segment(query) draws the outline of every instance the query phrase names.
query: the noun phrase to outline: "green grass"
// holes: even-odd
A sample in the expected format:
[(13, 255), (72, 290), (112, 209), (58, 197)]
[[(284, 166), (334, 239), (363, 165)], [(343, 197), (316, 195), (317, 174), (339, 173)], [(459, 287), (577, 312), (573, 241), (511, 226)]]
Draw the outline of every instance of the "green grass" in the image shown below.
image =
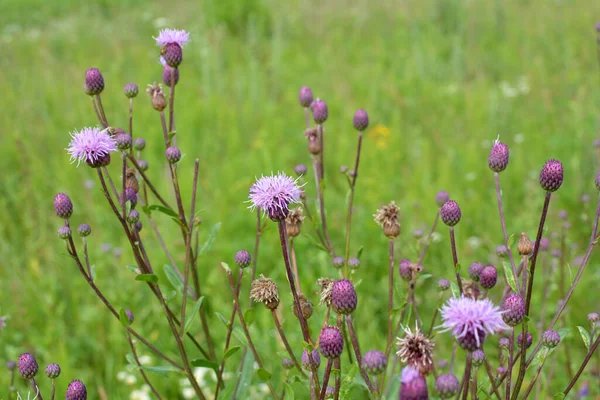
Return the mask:
[[(193, 42), (186, 48), (176, 99), (178, 142), (186, 154), (179, 167), (185, 200), (189, 202), (193, 160), (200, 158), (199, 208), (203, 222), (202, 239), (217, 222), (223, 223), (214, 246), (199, 262), (217, 341), (222, 350), (225, 330), (213, 312), (229, 315), (230, 305), (227, 282), (219, 261), (231, 262), (236, 250), (253, 247), (255, 219), (244, 203), (253, 178), (276, 170), (292, 173), (294, 164), (310, 162), (303, 135), (304, 117), (296, 99), (299, 86), (308, 85), (329, 104), (330, 117), (327, 123), (326, 200), (335, 248), (343, 248), (346, 188), (338, 167), (352, 164), (357, 140), (350, 121), (356, 108), (368, 109), (372, 125), (381, 124), (391, 131), (383, 147), (368, 133), (364, 144), (357, 189), (352, 246), (353, 254), (364, 245), (361, 268), (356, 274), (361, 305), (355, 314), (363, 349), (383, 347), (386, 328), (387, 242), (370, 217), (381, 204), (394, 200), (401, 206), (402, 234), (397, 243), (397, 258), (415, 258), (416, 248), (410, 232), (417, 228), (427, 230), (435, 215), (434, 193), (445, 188), (461, 205), (464, 217), (457, 229), (460, 262), (465, 266), (474, 261), (497, 262), (492, 250), (502, 241), (491, 171), (486, 166), (489, 147), (498, 134), (511, 148), (510, 166), (501, 176), (509, 233), (525, 231), (534, 236), (544, 196), (535, 177), (546, 159), (556, 157), (565, 164), (565, 183), (551, 203), (549, 232), (560, 231), (558, 209), (569, 211), (568, 260), (583, 253), (590, 229), (581, 216), (593, 214), (596, 164), (592, 142), (597, 133), (599, 95), (594, 26), (600, 3), (578, 0), (566, 3), (537, 0), (494, 2), (441, 1), (321, 2), (236, 1), (167, 3), (105, 0), (89, 6), (75, 1), (50, 2), (9, 0), (0, 7), (1, 76), (2, 110), (0, 120), (2, 143), (0, 198), (0, 307), (10, 318), (0, 337), (0, 359), (15, 359), (22, 351), (35, 351), (41, 363), (58, 362), (64, 371), (57, 383), (60, 394), (76, 376), (88, 383), (91, 399), (102, 389), (112, 398), (126, 398), (133, 388), (115, 378), (127, 363), (128, 347), (120, 324), (110, 316), (80, 276), (56, 234), (60, 221), (52, 214), (52, 199), (55, 192), (66, 191), (75, 201), (74, 225), (87, 221), (94, 229), (89, 241), (92, 262), (96, 265), (98, 284), (116, 306), (134, 309), (137, 329), (171, 354), (177, 351), (149, 293), (124, 266), (134, 262), (97, 184), (86, 190), (85, 181), (96, 178), (92, 169), (70, 165), (65, 151), (72, 129), (97, 124), (90, 101), (82, 92), (84, 70), (98, 66), (107, 81), (103, 99), (110, 123), (120, 127), (127, 124), (127, 103), (121, 88), (129, 81), (143, 86), (162, 77), (152, 37), (161, 25), (191, 30)], [(150, 174), (164, 192), (170, 193), (163, 157), (159, 119), (144, 94), (135, 99), (134, 135), (146, 138)], [(567, 340), (575, 369), (585, 352), (574, 326), (587, 326), (586, 315), (597, 307), (598, 259), (594, 256), (564, 321), (573, 333)], [(301, 349), (301, 338), (291, 311), (275, 226), (269, 226), (262, 239), (258, 270), (280, 283), (286, 328), (295, 347)], [(437, 278), (453, 276), (447, 230), (439, 227), (443, 241), (432, 245), (425, 261), (425, 271), (434, 275), (419, 287), (420, 311), (428, 325), (435, 303)], [(308, 292), (318, 277), (334, 274), (325, 255), (313, 247), (309, 223), (296, 243), (302, 286)], [(275, 332), (268, 312), (258, 307), (252, 330), (261, 339), (259, 349), (277, 380), (281, 375)], [(168, 219), (155, 216), (183, 265), (183, 246), (176, 228)], [(156, 266), (167, 262), (149, 228), (144, 237)], [(158, 378), (160, 388), (176, 399), (178, 378)], [(449, 358), (451, 341), (447, 334), (438, 339), (436, 358)], [(523, 80), (530, 90), (515, 97), (505, 97), (503, 82), (515, 87)], [(569, 378), (556, 370), (548, 396), (565, 387)], [(550, 311), (559, 297), (559, 280), (552, 279)], [(310, 326), (317, 332), (325, 312), (317, 307)], [(101, 251), (105, 242), (124, 251), (120, 257)], [(591, 204), (583, 207), (579, 200), (582, 194), (591, 194)], [(482, 239), (479, 248), (468, 245), (470, 236)], [(542, 286), (536, 282), (534, 297), (538, 305)], [(1, 374), (0, 388), (8, 387), (8, 374)], [(314, 200), (314, 183), (307, 182), (308, 195)], [(233, 373), (239, 354), (227, 365)], [(407, 288), (398, 283), (399, 300)], [(556, 357), (564, 363), (564, 353), (558, 350)], [(490, 295), (498, 300), (500, 287)]]

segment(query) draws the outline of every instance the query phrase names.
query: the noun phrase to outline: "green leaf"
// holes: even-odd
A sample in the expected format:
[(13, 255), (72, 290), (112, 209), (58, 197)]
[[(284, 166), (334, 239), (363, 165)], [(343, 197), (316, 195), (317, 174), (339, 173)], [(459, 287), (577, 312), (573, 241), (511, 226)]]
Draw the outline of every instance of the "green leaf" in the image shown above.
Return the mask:
[(272, 375), (270, 372), (263, 368), (259, 368), (257, 371), (257, 374), (260, 380), (264, 381), (268, 381), (271, 377)]
[(141, 365), (143, 366), (137, 366), (138, 369), (141, 369), (146, 371), (155, 373), (159, 375), (166, 376), (171, 372), (175, 372), (179, 374), (181, 374), (184, 372), (171, 365), (163, 366), (145, 366)]
[(505, 276), (508, 283), (514, 293), (518, 293), (517, 288), (515, 276), (514, 276), (511, 265), (507, 262), (505, 261), (502, 263)]
[(175, 290), (173, 290), (166, 296), (164, 296), (166, 304), (167, 303), (169, 303), (172, 299), (176, 297), (177, 293)]
[(585, 328), (581, 326), (577, 326), (578, 329), (584, 343), (584, 344), (588, 350), (589, 351), (591, 339), (589, 334)]
[(120, 308), (119, 313), (119, 318), (121, 325), (125, 328), (126, 328), (130, 325), (128, 317), (124, 309), (122, 308)]
[(285, 390), (285, 399), (294, 400), (295, 398), (294, 390), (290, 384), (286, 382), (284, 382)]
[(420, 281), (424, 281), (432, 277), (434, 275), (430, 274), (422, 274), (421, 276), (420, 274), (417, 280)]
[(131, 353), (127, 353), (126, 356), (126, 360), (127, 358), (128, 363), (135, 367), (137, 367), (137, 364), (134, 357)]
[(450, 286), (453, 297), (457, 298), (460, 297), (460, 292), (458, 287), (456, 283), (452, 281)]
[(461, 268), (461, 264), (459, 263), (458, 262), (455, 266), (455, 271), (456, 273), (460, 273)]
[(184, 334), (188, 332), (191, 328), (197, 317), (204, 298), (204, 296), (201, 296), (196, 302), (189, 318), (187, 318), (184, 327)]
[(348, 372), (343, 380), (341, 385), (340, 396), (341, 399), (348, 399), (349, 397), (352, 386), (351, 383), (353, 382), (358, 371), (358, 367), (356, 363), (354, 363)]
[(95, 264), (93, 265), (91, 265), (90, 268), (91, 278), (94, 283), (96, 280), (97, 275), (96, 272), (96, 268)]
[(255, 319), (255, 313), (253, 308), (249, 308), (244, 314), (244, 318), (248, 326), (252, 325)]
[(364, 246), (361, 246), (357, 252), (356, 258), (360, 260), (362, 254), (364, 249)]
[(208, 360), (202, 359), (194, 359), (191, 361), (191, 365), (195, 367), (201, 367), (210, 368), (212, 369), (218, 374), (219, 367), (217, 363)]
[(228, 264), (224, 262), (221, 262), (222, 269), (223, 267), (225, 270), (226, 271), (231, 271), (231, 270)]
[(163, 268), (166, 276), (173, 287), (178, 293), (182, 293), (183, 289), (183, 283), (180, 277), (175, 270), (172, 265), (168, 264), (165, 264)]
[(559, 335), (561, 339), (561, 342), (565, 340), (569, 335), (570, 337), (570, 328), (559, 328), (561, 329), (557, 329), (556, 331)]
[(249, 346), (248, 341), (244, 333), (240, 327), (239, 326), (235, 326), (232, 331), (232, 333), (237, 339), (237, 340), (245, 346)]
[(171, 131), (173, 132), (169, 132), (168, 137), (170, 143), (172, 139), (176, 134), (176, 131)]
[(147, 207), (146, 206), (144, 211), (158, 211), (162, 213), (171, 217), (178, 218), (178, 213), (173, 210), (165, 207), (161, 205), (155, 204), (156, 205), (151, 205)]
[(560, 392), (553, 395), (554, 400), (555, 399), (564, 399), (566, 397), (564, 393), (562, 392)]
[(138, 274), (135, 278), (136, 281), (141, 281), (153, 283), (157, 283), (158, 281), (158, 276), (154, 274)]
[(302, 341), (304, 349), (306, 349), (308, 351), (312, 351), (313, 349), (313, 345), (305, 341)]
[(216, 314), (220, 321), (224, 324), (226, 328), (229, 328), (229, 321), (221, 314), (217, 312), (214, 314)]
[(510, 235), (508, 239), (507, 244), (508, 249), (511, 249), (515, 241), (516, 237), (516, 233), (514, 233)]
[(223, 356), (223, 361), (227, 359), (241, 349), (241, 347), (239, 346), (234, 346), (227, 349)]
[(221, 222), (218, 222), (212, 227), (209, 233), (209, 235), (206, 241), (201, 247), (198, 252), (198, 256), (202, 255), (203, 254), (207, 251), (209, 251), (212, 246), (221, 227)]
[(128, 264), (130, 265), (126, 265), (126, 268), (132, 272), (137, 274), (138, 268), (138, 266), (136, 265)]

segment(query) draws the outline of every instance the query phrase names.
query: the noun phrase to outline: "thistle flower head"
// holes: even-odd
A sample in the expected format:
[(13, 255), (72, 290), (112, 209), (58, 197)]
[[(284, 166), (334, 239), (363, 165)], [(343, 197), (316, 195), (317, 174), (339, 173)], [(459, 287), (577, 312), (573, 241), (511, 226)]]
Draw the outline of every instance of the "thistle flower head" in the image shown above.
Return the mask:
[(336, 268), (340, 268), (344, 266), (345, 262), (345, 261), (344, 257), (337, 256), (333, 258), (332, 263), (335, 269)]
[(166, 61), (163, 70), (162, 78), (165, 85), (170, 87), (172, 78), (174, 75), (174, 83), (175, 85), (179, 82), (180, 73), (178, 68), (173, 68), (170, 66), (166, 64)]
[(387, 205), (381, 207), (373, 216), (376, 223), (382, 227), (385, 235), (390, 238), (396, 238), (400, 233), (400, 225), (398, 221), (399, 208), (393, 201)]
[(587, 316), (588, 321), (593, 324), (600, 321), (600, 316), (598, 313), (592, 312), (593, 313), (589, 313)]
[(481, 366), (485, 362), (486, 358), (485, 352), (480, 349), (476, 349), (472, 354), (472, 358), (473, 366), (477, 367)]
[(103, 91), (104, 87), (104, 80), (102, 75), (100, 71), (96, 68), (91, 68), (86, 71), (85, 79), (84, 90), (87, 94), (91, 96), (99, 94)]
[(299, 101), (301, 106), (306, 108), (310, 106), (313, 101), (313, 95), (312, 90), (308, 87), (306, 86), (302, 86), (299, 92)]
[(484, 289), (491, 289), (496, 285), (498, 274), (496, 267), (492, 265), (488, 265), (483, 268), (480, 274), (479, 278), (479, 282)]
[(317, 280), (317, 282), (321, 289), (320, 296), (320, 300), (319, 304), (329, 306), (331, 305), (332, 297), (331, 299), (333, 286), (335, 281), (329, 278), (321, 278)]
[(500, 245), (498, 245), (495, 250), (497, 256), (501, 258), (504, 258), (508, 256), (509, 252), (509, 251), (506, 245), (502, 244)]
[(366, 111), (362, 109), (360, 109), (355, 112), (353, 119), (353, 127), (359, 131), (363, 131), (368, 127), (369, 123), (369, 119), (368, 115)]
[(311, 103), (310, 107), (312, 111), (314, 121), (318, 124), (322, 124), (327, 120), (328, 116), (328, 108), (326, 103), (322, 99), (317, 98), (316, 100)]
[(458, 298), (450, 298), (447, 302), (441, 309), (441, 315), (443, 323), (440, 326), (442, 332), (447, 331), (451, 331), (454, 336), (465, 350), (472, 351), (480, 348), (488, 334), (494, 334), (499, 331), (509, 329), (502, 319), (502, 312), (488, 299), (475, 300), (464, 297)]
[(305, 175), (307, 172), (307, 166), (304, 164), (299, 164), (294, 167), (294, 172), (299, 176)]
[(462, 215), (461, 210), (458, 204), (454, 200), (450, 200), (443, 204), (440, 210), (440, 215), (442, 220), (447, 226), (452, 227), (456, 225), (460, 220)]
[(127, 222), (131, 223), (129, 224), (134, 224), (138, 222), (140, 217), (140, 215), (138, 211), (134, 209), (131, 209), (127, 217)]
[(252, 258), (250, 254), (247, 250), (241, 250), (236, 253), (235, 258), (235, 262), (240, 268), (244, 268), (249, 266), (251, 262)]
[(309, 128), (305, 130), (304, 135), (307, 139), (308, 149), (310, 153), (315, 155), (320, 154), (322, 149), (321, 144), (318, 128)]
[(59, 193), (55, 195), (54, 202), (54, 206), (55, 214), (60, 218), (64, 219), (68, 219), (72, 215), (73, 209), (73, 205), (71, 200), (67, 194), (63, 193)]
[(458, 393), (460, 385), (459, 380), (453, 374), (449, 373), (438, 376), (435, 382), (435, 387), (439, 394), (441, 398), (445, 399), (453, 397)]
[(152, 38), (156, 40), (156, 44), (161, 47), (165, 46), (170, 43), (174, 43), (178, 44), (182, 49), (190, 40), (190, 34), (184, 30), (172, 29), (162, 29), (157, 37)]
[(319, 348), (322, 355), (329, 359), (336, 359), (342, 354), (344, 343), (343, 337), (339, 329), (335, 326), (328, 326), (322, 329), (319, 339)]
[(163, 90), (161, 85), (155, 82), (147, 86), (146, 92), (151, 98), (153, 108), (158, 111), (162, 111), (167, 105)]
[(529, 256), (533, 251), (533, 244), (526, 233), (522, 232), (519, 239), (517, 248), (520, 255), (523, 256)]
[(549, 159), (545, 164), (541, 170), (539, 180), (542, 187), (545, 191), (553, 192), (559, 189), (563, 182), (564, 172), (563, 167), (560, 161), (553, 159)]
[(387, 359), (384, 353), (378, 350), (371, 350), (366, 352), (363, 356), (362, 361), (362, 366), (369, 374), (374, 375), (378, 375), (384, 372), (386, 368), (387, 364)]
[(356, 308), (358, 301), (356, 291), (353, 284), (347, 279), (341, 279), (334, 282), (332, 289), (332, 294), (331, 296), (333, 309), (339, 314), (351, 314)]
[(498, 173), (503, 171), (507, 166), (509, 162), (509, 149), (507, 145), (496, 140), (491, 148), (488, 160), (488, 164), (491, 170)]
[(517, 339), (517, 343), (519, 347), (522, 347), (524, 343), (526, 349), (527, 349), (531, 346), (533, 342), (533, 338), (531, 333), (526, 331), (525, 335), (525, 339), (523, 339), (523, 334), (522, 332), (518, 335)]
[(542, 341), (543, 345), (549, 348), (553, 348), (557, 346), (560, 342), (561, 338), (559, 333), (553, 330), (548, 330), (543, 333), (542, 337)]
[(432, 353), (434, 346), (434, 342), (421, 333), (417, 325), (413, 333), (409, 327), (404, 327), (405, 334), (402, 338), (398, 338), (396, 343), (398, 349), (396, 353), (400, 358), (401, 361), (419, 370), (422, 375), (427, 375), (431, 372), (433, 363), (432, 358)]
[(167, 148), (165, 152), (165, 156), (168, 162), (172, 164), (176, 163), (180, 160), (182, 155), (181, 152), (178, 147), (174, 146), (171, 146)]
[(137, 84), (133, 83), (129, 83), (124, 86), (124, 93), (127, 98), (134, 98), (138, 95), (139, 91)]
[(117, 150), (116, 142), (112, 137), (108, 135), (107, 130), (101, 130), (96, 127), (85, 127), (80, 131), (74, 131), (71, 135), (72, 139), (67, 150), (73, 162), (77, 161), (78, 165), (82, 161), (93, 167), (99, 166), (110, 153)]
[(58, 229), (57, 233), (60, 239), (66, 240), (70, 238), (71, 236), (71, 230), (69, 226), (65, 225), (63, 225)]
[(401, 382), (401, 386), (399, 394), (399, 400), (427, 400), (429, 399), (426, 381), (424, 377), (420, 375), (418, 370), (411, 366), (407, 366), (402, 371), (400, 380)]
[[(301, 357), (301, 361), (302, 365), (305, 369), (310, 370), (311, 368), (311, 364), (308, 352), (306, 349), (304, 349)], [(318, 369), (320, 365), (321, 361), (319, 352), (315, 349), (314, 349), (311, 354), (314, 367)]]
[(438, 207), (442, 207), (445, 203), (449, 201), (449, 194), (447, 191), (441, 190), (436, 193), (435, 200)]
[[(134, 141), (134, 148), (139, 151), (145, 150), (144, 149), (146, 145), (146, 141), (142, 138), (136, 138)], [(138, 163), (139, 165), (139, 160)]]
[(61, 370), (59, 365), (55, 363), (52, 363), (47, 366), (45, 371), (47, 376), (51, 379), (55, 379), (59, 377)]
[(348, 259), (348, 266), (351, 270), (355, 270), (359, 268), (360, 266), (360, 260), (357, 258), (353, 257)]
[(507, 295), (502, 304), (502, 310), (503, 312), (502, 317), (505, 323), (510, 326), (515, 326), (521, 323), (525, 315), (525, 303), (522, 297), (519, 294), (511, 293)]
[(65, 397), (68, 400), (87, 400), (87, 390), (84, 384), (79, 380), (74, 380), (68, 385)]
[(271, 310), (273, 310), (277, 308), (279, 304), (279, 300), (278, 289), (277, 284), (272, 280), (261, 275), (259, 278), (254, 280), (251, 285), (250, 296), (253, 301), (262, 303)]
[(249, 197), (250, 207), (253, 210), (257, 208), (263, 210), (273, 221), (280, 221), (286, 218), (289, 213), (289, 205), (298, 202), (300, 195), (300, 188), (297, 184), (296, 180), (282, 173), (276, 175), (264, 176), (257, 180), (250, 189)]
[(479, 279), (480, 274), (484, 267), (483, 263), (475, 262), (470, 265), (468, 269), (468, 273), (471, 279), (477, 282)]
[(126, 133), (120, 133), (114, 136), (114, 138), (118, 149), (121, 150), (126, 150), (130, 148), (132, 143), (132, 139), (130, 135)]
[(438, 288), (443, 291), (445, 291), (449, 289), (450, 288), (450, 284), (449, 280), (443, 278), (438, 281)]
[(17, 363), (18, 369), (23, 378), (27, 379), (31, 379), (37, 374), (38, 370), (38, 364), (35, 358), (32, 354), (28, 353), (24, 353), (20, 355)]
[(303, 222), (305, 218), (303, 215), (303, 211), (301, 207), (297, 207), (289, 212), (288, 216), (286, 218), (286, 229), (288, 236), (293, 237), (297, 237), (300, 233), (301, 227)]

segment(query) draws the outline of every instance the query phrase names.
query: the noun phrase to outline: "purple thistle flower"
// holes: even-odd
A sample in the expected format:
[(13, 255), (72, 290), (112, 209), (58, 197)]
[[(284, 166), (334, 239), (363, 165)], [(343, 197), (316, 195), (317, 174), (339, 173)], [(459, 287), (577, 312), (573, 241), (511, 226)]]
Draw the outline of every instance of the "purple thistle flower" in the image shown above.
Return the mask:
[(301, 106), (305, 107), (305, 108), (310, 106), (313, 101), (313, 95), (312, 91), (309, 87), (305, 86), (302, 86), (299, 92), (299, 101)]
[(298, 176), (301, 176), (306, 174), (307, 172), (307, 166), (304, 164), (299, 164), (295, 166), (294, 171)]
[(518, 294), (510, 293), (504, 300), (502, 304), (503, 315), (502, 316), (504, 322), (513, 327), (521, 323), (525, 315), (525, 303), (522, 297)]
[(124, 86), (124, 93), (127, 98), (134, 98), (138, 95), (139, 91), (137, 84), (133, 83), (129, 83)]
[(87, 391), (85, 385), (79, 380), (74, 380), (68, 385), (65, 397), (66, 400), (87, 400)]
[(368, 115), (366, 111), (362, 109), (360, 109), (355, 112), (353, 119), (353, 124), (354, 128), (360, 131), (363, 131), (368, 127), (369, 123), (369, 119)]
[(476, 367), (482, 366), (486, 359), (486, 356), (483, 350), (479, 349), (475, 350), (472, 354), (472, 358), (473, 366)]
[(322, 100), (317, 98), (314, 102), (311, 103), (310, 107), (312, 111), (314, 121), (318, 124), (323, 124), (327, 120), (328, 116), (328, 108), (326, 103)]
[(487, 265), (489, 266), (484, 267), (481, 272), (479, 276), (479, 282), (484, 289), (492, 289), (496, 284), (498, 275), (496, 267), (492, 265)]
[(54, 202), (54, 207), (55, 213), (59, 218), (66, 219), (70, 218), (73, 212), (73, 205), (71, 200), (67, 194), (63, 193), (59, 193), (55, 195)]
[(436, 205), (437, 203), (438, 207), (442, 207), (448, 200), (449, 202), (449, 194), (447, 191), (441, 190), (442, 191), (438, 191), (435, 197)]
[(175, 146), (171, 146), (167, 148), (165, 152), (165, 156), (168, 162), (172, 164), (176, 163), (181, 160), (182, 155), (180, 150)]
[(399, 396), (399, 400), (429, 400), (426, 381), (424, 377), (419, 374), (418, 370), (410, 366), (406, 366), (402, 371), (402, 374), (400, 379), (401, 385)]
[(357, 258), (349, 258), (348, 261), (348, 267), (353, 270), (358, 269), (360, 266), (360, 260)]
[(522, 332), (518, 335), (517, 339), (517, 343), (519, 347), (522, 347), (523, 343), (525, 344), (525, 348), (527, 349), (531, 346), (533, 342), (533, 338), (530, 332), (526, 332), (525, 336), (525, 340), (523, 340), (523, 336)]
[(374, 375), (378, 375), (384, 372), (386, 368), (387, 364), (387, 359), (384, 353), (380, 351), (376, 350), (370, 350), (365, 353), (362, 359), (362, 366), (369, 374)]
[(164, 29), (159, 32), (158, 37), (152, 37), (155, 39), (158, 46), (165, 46), (170, 43), (174, 43), (178, 44), (182, 48), (190, 41), (189, 37), (190, 33), (183, 30), (171, 29)]
[(28, 353), (24, 353), (20, 355), (17, 363), (18, 369), (23, 378), (27, 379), (31, 379), (37, 374), (38, 370), (38, 364), (35, 358), (32, 354)]
[(502, 319), (502, 311), (488, 299), (476, 300), (464, 297), (459, 298), (450, 298), (447, 302), (441, 309), (441, 314), (443, 322), (440, 326), (442, 332), (447, 331), (451, 331), (454, 336), (465, 350), (473, 351), (480, 347), (488, 334), (493, 334), (499, 331), (509, 329)]
[(71, 134), (72, 138), (68, 148), (66, 149), (71, 157), (71, 161), (75, 162), (77, 159), (78, 165), (82, 160), (92, 166), (96, 166), (106, 158), (112, 152), (117, 150), (116, 142), (112, 137), (108, 135), (107, 130), (101, 130), (96, 127), (85, 127), (80, 131), (76, 131)]
[(507, 145), (496, 140), (493, 145), (490, 151), (488, 162), (489, 168), (493, 171), (497, 173), (502, 172), (507, 166), (509, 162), (509, 149)]
[(592, 312), (593, 313), (589, 313), (587, 316), (588, 321), (593, 324), (599, 321), (600, 321), (600, 316), (598, 313)]
[(319, 340), (319, 347), (320, 351), (326, 358), (331, 359), (335, 359), (339, 357), (343, 352), (344, 342), (343, 337), (339, 329), (335, 326), (326, 326), (321, 332)]
[(337, 256), (335, 257), (334, 257), (332, 261), (334, 268), (340, 268), (344, 266), (345, 262), (345, 261), (344, 257)]
[(545, 164), (541, 170), (539, 180), (542, 187), (545, 191), (553, 192), (559, 189), (563, 182), (564, 174), (563, 166), (559, 160), (553, 159), (549, 159)]
[(438, 288), (443, 291), (445, 291), (449, 289), (450, 288), (450, 284), (449, 280), (443, 278), (438, 281)]
[(450, 373), (441, 375), (436, 379), (435, 383), (435, 387), (438, 392), (443, 399), (450, 398), (454, 396), (458, 393), (460, 385), (459, 380), (453, 374)]
[(250, 189), (249, 197), (250, 207), (253, 210), (257, 208), (262, 210), (274, 221), (280, 221), (285, 219), (289, 213), (289, 205), (298, 202), (300, 197), (300, 188), (297, 184), (297, 179), (294, 179), (282, 173), (276, 175), (264, 176), (257, 180)]
[(483, 263), (475, 262), (470, 265), (468, 269), (468, 273), (472, 280), (477, 281), (475, 282), (479, 281), (479, 277), (484, 267)]
[(174, 73), (175, 81), (174, 79), (175, 86), (178, 82), (180, 73), (178, 68), (174, 68), (170, 67), (169, 65), (165, 64), (164, 66), (162, 78), (163, 79), (163, 83), (167, 86), (171, 86), (171, 81), (172, 73), (173, 69), (174, 69)]
[(52, 363), (47, 366), (45, 371), (47, 376), (51, 379), (55, 379), (59, 377), (61, 370), (59, 365), (55, 363)]
[(333, 309), (339, 314), (351, 314), (356, 309), (358, 300), (356, 291), (352, 282), (347, 279), (341, 279), (334, 282), (331, 296)]
[(553, 330), (547, 330), (543, 333), (542, 337), (542, 341), (543, 345), (549, 348), (553, 348), (557, 346), (560, 342), (561, 338), (559, 333)]
[(6, 366), (9, 371), (13, 371), (16, 367), (16, 362), (11, 360), (10, 360), (6, 362)]
[(509, 252), (509, 251), (506, 245), (500, 244), (502, 245), (498, 245), (495, 250), (498, 257), (504, 258), (508, 256)]
[(246, 250), (240, 250), (236, 253), (235, 258), (235, 262), (240, 268), (244, 268), (250, 265), (252, 258), (250, 253)]
[(96, 68), (91, 68), (86, 71), (84, 89), (85, 93), (91, 96), (99, 94), (103, 91), (104, 87), (104, 80), (102, 75), (100, 71)]
[[(304, 348), (301, 358), (302, 365), (305, 369), (309, 370), (311, 369), (311, 365), (307, 350), (305, 349)], [(319, 353), (316, 349), (312, 351), (312, 359), (316, 368), (318, 369), (321, 362)]]
[(461, 210), (458, 204), (454, 200), (450, 200), (443, 204), (440, 210), (440, 215), (442, 220), (447, 226), (452, 227), (456, 225), (460, 221), (461, 217)]

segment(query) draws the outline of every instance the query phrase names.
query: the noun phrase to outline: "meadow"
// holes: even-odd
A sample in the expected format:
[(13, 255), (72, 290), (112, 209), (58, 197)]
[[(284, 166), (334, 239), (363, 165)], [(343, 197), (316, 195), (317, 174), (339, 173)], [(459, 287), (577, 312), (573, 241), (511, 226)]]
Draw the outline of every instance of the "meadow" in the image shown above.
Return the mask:
[[(14, 360), (24, 351), (33, 351), (43, 365), (54, 361), (63, 367), (56, 391), (63, 394), (71, 378), (86, 381), (91, 398), (126, 399), (143, 385), (140, 376), (126, 369), (129, 347), (122, 328), (87, 287), (56, 233), (61, 223), (53, 213), (52, 200), (57, 192), (69, 193), (75, 205), (74, 224), (89, 223), (94, 231), (87, 241), (98, 284), (113, 303), (136, 311), (135, 325), (162, 348), (175, 351), (166, 323), (153, 317), (159, 308), (126, 266), (134, 262), (90, 168), (70, 164), (66, 150), (72, 130), (98, 124), (89, 99), (82, 90), (86, 68), (99, 67), (107, 84), (102, 100), (113, 125), (127, 125), (128, 107), (122, 85), (135, 81), (141, 88), (161, 78), (162, 70), (153, 38), (161, 28), (183, 28), (193, 35), (186, 49), (177, 95), (177, 138), (185, 156), (178, 165), (184, 198), (189, 202), (194, 158), (201, 160), (197, 207), (201, 220), (201, 243), (219, 228), (213, 242), (199, 260), (211, 328), (221, 350), (226, 330), (214, 312), (230, 315), (231, 294), (221, 261), (231, 264), (238, 249), (253, 250), (256, 215), (247, 209), (248, 189), (257, 177), (282, 170), (292, 176), (295, 164), (311, 164), (304, 136), (304, 112), (298, 104), (298, 90), (305, 84), (329, 104), (325, 191), (333, 245), (343, 248), (348, 184), (339, 167), (353, 164), (357, 138), (351, 118), (358, 107), (368, 110), (371, 122), (365, 134), (356, 194), (350, 254), (361, 256), (361, 267), (354, 273), (360, 304), (354, 315), (362, 347), (368, 349), (386, 341), (387, 240), (371, 217), (380, 206), (394, 200), (400, 207), (402, 233), (396, 244), (396, 259), (416, 258), (420, 250), (412, 231), (429, 230), (436, 214), (435, 193), (444, 189), (461, 205), (463, 217), (456, 231), (460, 263), (500, 263), (494, 249), (504, 240), (498, 217), (493, 174), (487, 166), (489, 150), (497, 136), (511, 148), (510, 166), (501, 176), (509, 234), (525, 232), (534, 238), (544, 197), (537, 176), (547, 158), (561, 159), (565, 169), (564, 184), (552, 199), (546, 236), (563, 229), (559, 211), (566, 210), (570, 226), (565, 249), (568, 265), (559, 266), (549, 281), (549, 309), (555, 309), (562, 285), (571, 283), (574, 260), (584, 253), (598, 194), (594, 184), (600, 150), (592, 144), (600, 135), (600, 94), (595, 24), (600, 18), (600, 2), (527, 0), (487, 1), (316, 1), (181, 1), (176, 3), (106, 0), (85, 4), (75, 1), (5, 0), (0, 6), (0, 41), (5, 55), (0, 60), (0, 92), (3, 97), (0, 128), (3, 148), (0, 164), (0, 316), (6, 315), (6, 325), (0, 332), (0, 360)], [(575, 369), (586, 349), (575, 326), (588, 326), (587, 314), (598, 310), (599, 256), (593, 257), (561, 323), (571, 331), (563, 340)], [(428, 278), (419, 282), (417, 302), (426, 322), (437, 305), (437, 280), (454, 276), (447, 228), (441, 225), (423, 263)], [(149, 143), (144, 155), (161, 192), (170, 193), (159, 120), (144, 93), (134, 103), (135, 133)], [(295, 242), (302, 286), (318, 293), (317, 278), (334, 274), (328, 254), (317, 249), (309, 223)], [(258, 307), (251, 329), (261, 340), (258, 347), (275, 379), (281, 376), (279, 346), (270, 314)], [(286, 285), (277, 231), (274, 224), (263, 232), (257, 271)], [(158, 214), (154, 218), (174, 246), (176, 262), (184, 262), (184, 247), (175, 224)], [(291, 295), (281, 290), (293, 346), (300, 352), (302, 339), (291, 311)], [(571, 380), (557, 370), (547, 385), (547, 370), (540, 380), (549, 388), (539, 396), (550, 398)], [(592, 396), (600, 396), (600, 365), (593, 363), (579, 383), (589, 383)], [(178, 377), (159, 377), (157, 386), (173, 399), (183, 395)], [(149, 229), (145, 235), (152, 258), (169, 262)], [(449, 358), (452, 340), (448, 334), (435, 344), (440, 358)], [(324, 313), (315, 296), (311, 328), (317, 333)], [(259, 381), (249, 373), (239, 398), (253, 394)], [(0, 399), (7, 395), (9, 372), (0, 374)], [(315, 213), (314, 183), (307, 179), (307, 192)], [(398, 279), (396, 290), (398, 307), (407, 285)], [(538, 280), (533, 295), (539, 305), (543, 288)], [(565, 364), (565, 352), (556, 351), (556, 365)], [(240, 353), (227, 363), (234, 374)], [(26, 383), (17, 379), (17, 389), (26, 394)], [(50, 381), (40, 376), (40, 385), (46, 390)], [(297, 399), (307, 395), (298, 383)]]

